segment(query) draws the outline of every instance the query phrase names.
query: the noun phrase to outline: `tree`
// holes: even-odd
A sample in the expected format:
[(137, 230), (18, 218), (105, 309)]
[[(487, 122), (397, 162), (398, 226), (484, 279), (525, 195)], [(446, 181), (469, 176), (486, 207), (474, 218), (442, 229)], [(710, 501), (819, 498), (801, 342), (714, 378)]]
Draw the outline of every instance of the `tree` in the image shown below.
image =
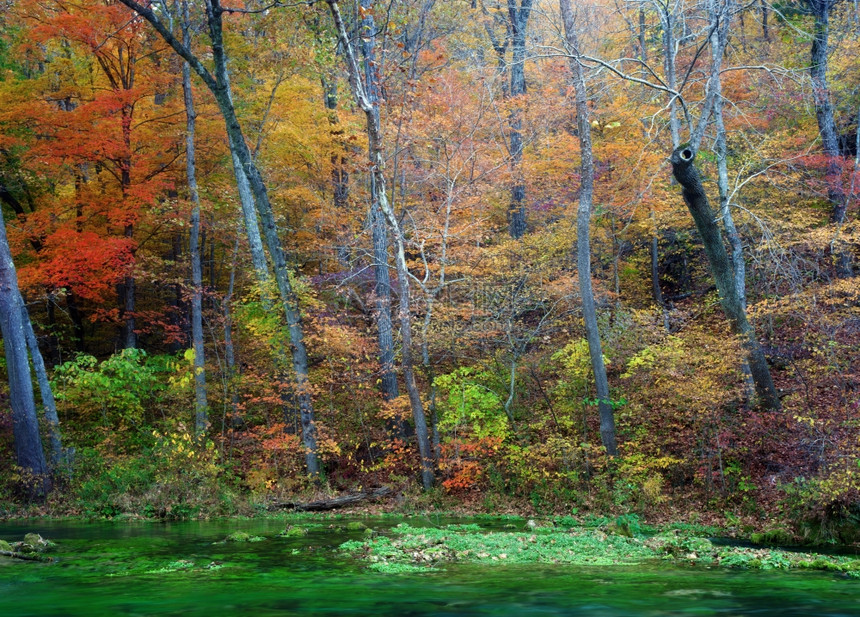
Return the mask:
[(828, 66), (830, 21), (831, 11), (842, 0), (802, 0), (814, 16), (814, 29), (811, 49), (810, 70), (813, 98), (823, 151), (826, 158), (826, 167), (825, 176), (827, 184), (828, 198), (832, 205), (831, 222), (838, 224), (844, 223), (847, 206), (847, 202), (841, 179), (841, 155), (839, 147), (839, 137), (835, 121), (830, 89), (827, 77)]
[[(187, 60), (182, 67), (182, 85), (186, 119), (186, 170), (189, 194), (192, 203), (191, 224), (189, 242), (192, 276), (191, 320), (192, 330), (192, 346), (194, 354), (195, 408), (195, 430), (198, 436), (204, 433), (208, 424), (208, 408), (206, 384), (202, 308), (203, 287), (200, 248), (200, 199), (197, 183), (195, 139), (196, 135), (196, 120), (190, 70)], [(183, 43), (187, 48), (191, 45), (190, 27), (187, 0), (183, 0), (181, 12)]]
[[(831, 89), (827, 79), (828, 61), (831, 51), (829, 47), (830, 19), (832, 10), (842, 0), (802, 0), (814, 16), (814, 27), (810, 63), (810, 72), (812, 83), (812, 94), (825, 160), (825, 178), (828, 199), (832, 207), (830, 221), (840, 228), (845, 221), (848, 199), (842, 181), (842, 167), (844, 160), (840, 151), (839, 136), (835, 121)], [(842, 277), (849, 277), (853, 274), (849, 251), (841, 250), (835, 256), (836, 260), (837, 274)]]
[(10, 393), (17, 465), (23, 472), (27, 492), (34, 498), (43, 499), (51, 489), (51, 482), (40, 436), (27, 352), (27, 340), (24, 316), (26, 311), (20, 296), (17, 277), (8, 242), (4, 217), (0, 211), (0, 329), (3, 339)]
[(765, 409), (778, 410), (781, 406), (764, 353), (748, 320), (736, 288), (733, 271), (723, 243), (722, 235), (717, 224), (698, 171), (693, 163), (696, 153), (688, 144), (673, 150), (671, 158), (674, 177), (681, 186), (684, 200), (695, 222), (703, 243), (713, 277), (716, 283), (721, 305), (733, 331), (740, 339), (745, 348), (759, 404)]
[(570, 62), (576, 99), (576, 112), (581, 162), (581, 182), (577, 215), (577, 270), (586, 335), (597, 394), (597, 404), (599, 412), (601, 440), (609, 455), (614, 457), (618, 453), (615, 429), (614, 411), (611, 403), (607, 377), (597, 320), (597, 316), (592, 286), (590, 228), (594, 182), (594, 165), (586, 79), (580, 56), (575, 16), (569, 0), (559, 0), (563, 22), (566, 42), (570, 54)]
[[(381, 380), (380, 387), (384, 400), (391, 401), (398, 397), (399, 393), (396, 373), (394, 369), (394, 347), (391, 312), (391, 288), (388, 258), (388, 231), (378, 198), (379, 191), (375, 174), (370, 173), (370, 220), (373, 248), (372, 252), (375, 283), (373, 294), (381, 368)], [(379, 91), (379, 64), (376, 58), (376, 26), (374, 21), (372, 0), (361, 0), (360, 7), (361, 16), (360, 29), (361, 51), (363, 59), (364, 80), (368, 100), (373, 109), (374, 123), (380, 128)]]
[[(509, 209), (510, 234), (512, 238), (518, 239), (526, 232), (525, 187), (521, 169), (523, 151), (522, 128), (522, 112), (515, 103), (509, 117), (510, 134), (509, 143), (513, 181), (511, 189), (511, 203)], [(512, 59), (510, 71), (510, 98), (523, 97), (527, 92), (524, 70), (526, 55), (526, 35), (532, 7), (532, 0), (520, 0), (518, 8), (516, 0), (508, 0), (507, 4), (512, 42)]]

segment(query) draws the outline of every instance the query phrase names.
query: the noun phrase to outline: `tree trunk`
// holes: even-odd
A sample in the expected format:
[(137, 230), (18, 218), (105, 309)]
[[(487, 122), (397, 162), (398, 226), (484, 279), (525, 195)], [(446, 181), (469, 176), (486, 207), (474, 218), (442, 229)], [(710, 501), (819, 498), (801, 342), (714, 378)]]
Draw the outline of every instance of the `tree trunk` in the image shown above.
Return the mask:
[[(523, 142), (522, 137), (522, 111), (515, 105), (509, 116), (511, 170), (512, 176), (511, 199), (509, 210), (509, 231), (511, 238), (520, 239), (527, 229), (525, 205), (525, 186), (522, 171)], [(516, 0), (507, 0), (512, 40), (512, 61), (510, 71), (510, 97), (514, 98), (526, 94), (526, 86), (524, 69), (526, 46), (526, 33), (533, 0), (520, 0), (520, 8), (516, 7)]]
[[(709, 0), (709, 17), (712, 29), (710, 38), (711, 56), (711, 72), (708, 84), (708, 94), (712, 99), (711, 107), (716, 131), (714, 150), (716, 155), (718, 175), (717, 180), (721, 218), (731, 250), (730, 261), (733, 273), (735, 290), (742, 310), (746, 311), (747, 306), (746, 293), (745, 264), (742, 241), (735, 225), (729, 202), (729, 187), (727, 161), (727, 135), (722, 110), (721, 68), (723, 55), (727, 42), (733, 4), (730, 0), (722, 5), (716, 0)], [(752, 397), (754, 389), (749, 363), (745, 360), (742, 370), (746, 378), (748, 394)]]
[(337, 212), (343, 212), (348, 207), (349, 191), (349, 173), (346, 166), (346, 159), (343, 154), (340, 138), (343, 134), (343, 129), (340, 124), (337, 113), (338, 97), (337, 93), (338, 89), (336, 76), (322, 79), (322, 84), (325, 106), (331, 113), (329, 117), (332, 127), (331, 134), (336, 150), (331, 156), (332, 176), (333, 204)]
[(829, 44), (829, 12), (838, 0), (804, 0), (814, 15), (814, 35), (812, 44), (810, 72), (812, 81), (813, 97), (823, 150), (827, 160), (825, 175), (827, 185), (828, 197), (832, 205), (831, 222), (839, 224), (844, 223), (847, 206), (847, 202), (841, 179), (841, 159), (839, 147), (839, 137), (835, 122), (830, 90), (827, 79)]
[(222, 301), (224, 325), (224, 336), (226, 376), (231, 402), (231, 409), (234, 415), (238, 412), (239, 399), (235, 381), (237, 374), (235, 358), (235, 349), (232, 332), (232, 319), (231, 304), (235, 286), (236, 263), (239, 246), (239, 236), (237, 233), (233, 254), (233, 258), (230, 272), (227, 292)]
[(583, 68), (578, 60), (579, 50), (575, 19), (569, 0), (559, 0), (568, 48), (573, 55), (569, 57), (576, 95), (576, 108), (581, 160), (581, 183), (577, 216), (577, 270), (587, 339), (597, 394), (601, 439), (608, 455), (614, 456), (618, 453), (615, 428), (614, 410), (611, 402), (599, 331), (591, 278), (590, 227), (594, 178), (593, 153), (585, 76)]
[[(664, 69), (666, 76), (666, 85), (673, 91), (677, 91), (676, 50), (674, 8), (670, 8), (669, 4), (664, 5), (660, 4), (660, 10), (663, 32)], [(678, 101), (675, 95), (669, 94), (669, 123), (673, 149), (678, 147), (680, 143), (680, 120), (678, 116)]]
[[(186, 170), (189, 194), (192, 205), (189, 245), (192, 278), (191, 315), (192, 345), (194, 353), (193, 365), (195, 388), (195, 433), (199, 437), (205, 433), (209, 424), (205, 365), (202, 308), (203, 276), (200, 249), (200, 202), (196, 174), (196, 150), (195, 146), (196, 122), (191, 81), (190, 66), (185, 61), (182, 66), (182, 82), (186, 119)], [(190, 27), (187, 1), (183, 1), (182, 19), (183, 43), (190, 48)]]
[(687, 146), (676, 148), (671, 157), (673, 175), (682, 187), (682, 194), (702, 239), (711, 270), (720, 296), (721, 305), (734, 333), (739, 336), (746, 351), (759, 404), (765, 409), (780, 410), (780, 404), (763, 351), (748, 320), (743, 306), (736, 290), (734, 276), (725, 247), (697, 169), (693, 163), (695, 152)]
[[(656, 214), (652, 206), (649, 214), (653, 224), (652, 235), (650, 245), (650, 266), (652, 293), (655, 304), (660, 308), (665, 330), (670, 331), (669, 313), (661, 289), (659, 269), (659, 236), (657, 226)], [(638, 33), (639, 37), (640, 57), (643, 63), (647, 62), (648, 56), (646, 42), (646, 16), (644, 7), (639, 8), (639, 28)]]
[(83, 318), (77, 302), (77, 296), (73, 290), (69, 289), (66, 294), (66, 305), (70, 319), (72, 323), (74, 335), (74, 347), (77, 352), (86, 352), (85, 338), (85, 332)]
[[(829, 86), (827, 78), (829, 47), (829, 18), (831, 10), (839, 0), (803, 0), (811, 10), (814, 17), (814, 33), (811, 51), (811, 60), (810, 71), (812, 83), (813, 97), (819, 131), (822, 141), (822, 147), (826, 160), (825, 177), (828, 199), (832, 206), (830, 221), (840, 227), (845, 222), (848, 200), (842, 182), (842, 168), (843, 160), (839, 147), (839, 137), (835, 121)], [(843, 278), (851, 277), (853, 273), (850, 255), (847, 251), (834, 247), (833, 251), (836, 264), (837, 275)]]
[(426, 418), (413, 369), (410, 296), (410, 278), (405, 255), (405, 239), (396, 216), (388, 201), (382, 158), (382, 137), (378, 116), (374, 110), (374, 106), (367, 94), (366, 88), (336, 0), (327, 0), (335, 23), (337, 35), (345, 55), (350, 85), (355, 99), (366, 118), (366, 126), (369, 142), (369, 159), (371, 171), (375, 178), (376, 199), (388, 224), (395, 246), (395, 262), (398, 280), (399, 296), (399, 318), (402, 342), (401, 365), (413, 415), (421, 460), (422, 484), (426, 490), (432, 487), (434, 480), (433, 462)]
[[(125, 277), (121, 287), (120, 300), (123, 323), (122, 328), (122, 338), (121, 345), (123, 349), (133, 349), (137, 348), (137, 343), (136, 322), (134, 314), (135, 310), (136, 279), (132, 274)], [(133, 235), (133, 226), (127, 225), (125, 229), (125, 237), (131, 239)]]
[(9, 385), (16, 458), (16, 463), (25, 475), (24, 488), (31, 498), (43, 499), (51, 489), (51, 482), (40, 436), (27, 352), (26, 331), (22, 316), (25, 311), (18, 287), (17, 276), (8, 243), (2, 212), (0, 212), (0, 329), (3, 339)]
[[(136, 304), (136, 280), (133, 271), (136, 251), (133, 249), (131, 253), (132, 257), (131, 269), (125, 278), (122, 288), (123, 292), (120, 307), (124, 322), (122, 329), (122, 349), (135, 349), (138, 345), (135, 314)], [(131, 152), (132, 148), (131, 139), (131, 131), (133, 111), (131, 105), (123, 104), (121, 111), (121, 124), (125, 156), (121, 160), (120, 182), (122, 195), (125, 201), (131, 185), (131, 171), (132, 165)], [(124, 235), (129, 241), (133, 241), (134, 229), (134, 224), (125, 224)], [(132, 80), (123, 79), (124, 90), (130, 90), (133, 86), (133, 71), (131, 71)]]
[(48, 429), (50, 443), (51, 463), (52, 470), (56, 472), (62, 461), (62, 441), (58, 415), (55, 401), (45, 365), (25, 303), (19, 295), (21, 305), (22, 321), (30, 354), (40, 393), (44, 413)]
[[(373, 266), (375, 279), (374, 298), (381, 371), (380, 387), (384, 400), (389, 401), (399, 397), (399, 392), (396, 373), (394, 369), (394, 347), (391, 310), (391, 292), (388, 249), (388, 235), (385, 218), (380, 208), (375, 175), (370, 173), (370, 193), (371, 197), (370, 220), (373, 244)], [(379, 125), (379, 101), (378, 91), (379, 79), (375, 54), (375, 34), (376, 28), (372, 12), (373, 0), (361, 0), (360, 5), (363, 10), (363, 17), (361, 21), (361, 49), (363, 61), (365, 92), (373, 108), (374, 122)], [(394, 428), (402, 437), (403, 431), (398, 422)]]

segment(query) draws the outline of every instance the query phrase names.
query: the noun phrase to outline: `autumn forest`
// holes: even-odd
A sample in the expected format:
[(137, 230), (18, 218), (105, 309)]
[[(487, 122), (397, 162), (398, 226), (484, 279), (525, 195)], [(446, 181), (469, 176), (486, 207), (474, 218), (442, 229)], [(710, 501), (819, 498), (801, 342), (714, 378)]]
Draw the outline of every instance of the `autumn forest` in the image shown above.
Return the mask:
[(253, 513), (274, 503), (326, 498), (387, 487), (411, 507), (464, 508), (471, 512), (630, 513), (661, 520), (747, 521), (756, 528), (778, 523), (805, 540), (854, 542), (860, 535), (860, 226), (860, 8), (848, 0), (308, 0), (0, 0), (0, 319), (5, 353), (0, 368), (0, 515), (38, 513), (175, 518)]

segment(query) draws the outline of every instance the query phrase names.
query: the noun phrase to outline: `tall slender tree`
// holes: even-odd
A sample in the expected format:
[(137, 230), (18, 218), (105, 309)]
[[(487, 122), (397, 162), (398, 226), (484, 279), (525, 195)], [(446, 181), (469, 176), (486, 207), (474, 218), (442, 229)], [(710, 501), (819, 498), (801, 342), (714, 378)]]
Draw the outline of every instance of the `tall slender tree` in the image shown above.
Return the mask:
[(580, 55), (580, 49), (576, 26), (576, 17), (569, 0), (559, 0), (576, 100), (576, 112), (581, 162), (580, 169), (581, 181), (577, 214), (577, 271), (586, 335), (597, 394), (601, 439), (608, 454), (613, 456), (618, 454), (615, 426), (614, 411), (611, 403), (606, 368), (604, 362), (591, 277), (590, 227), (595, 176), (586, 78)]
[(814, 17), (814, 28), (811, 50), (810, 73), (812, 81), (812, 92), (823, 152), (827, 159), (825, 174), (828, 198), (832, 205), (831, 222), (839, 224), (844, 222), (847, 209), (847, 201), (841, 178), (841, 159), (839, 145), (839, 138), (834, 115), (832, 96), (827, 77), (829, 53), (830, 18), (833, 8), (842, 0), (802, 0)]
[[(509, 116), (509, 144), (512, 174), (511, 199), (509, 207), (509, 232), (511, 237), (517, 239), (525, 234), (527, 227), (525, 199), (525, 184), (522, 172), (523, 142), (523, 132), (521, 102), (515, 102)], [(510, 85), (509, 94), (512, 99), (524, 96), (527, 90), (524, 71), (526, 56), (526, 37), (532, 9), (532, 0), (520, 0), (518, 7), (517, 0), (507, 0), (507, 6), (511, 36), (512, 59), (510, 69)]]
[[(381, 372), (380, 388), (385, 400), (392, 400), (398, 397), (399, 393), (396, 373), (394, 369), (394, 346), (391, 309), (391, 288), (389, 266), (388, 232), (385, 218), (380, 206), (375, 174), (370, 173), (370, 220), (373, 248), (373, 266), (375, 281), (374, 291), (375, 315), (380, 356)], [(376, 27), (373, 14), (373, 0), (361, 0), (360, 47), (363, 60), (364, 81), (368, 100), (372, 107), (373, 120), (376, 125), (380, 125), (378, 62), (376, 58)]]
[[(183, 96), (186, 118), (186, 173), (190, 200), (192, 204), (191, 222), (189, 238), (192, 280), (191, 310), (192, 344), (194, 355), (195, 405), (195, 432), (199, 437), (206, 431), (208, 423), (208, 408), (206, 382), (202, 309), (203, 286), (200, 247), (200, 234), (201, 214), (196, 167), (196, 120), (191, 79), (191, 70), (187, 61), (182, 64), (182, 80)], [(187, 0), (183, 0), (181, 11), (183, 45), (191, 47), (190, 19)]]
[(27, 351), (27, 339), (24, 315), (26, 311), (19, 292), (17, 275), (12, 258), (6, 233), (5, 221), (0, 211), (0, 333), (2, 333), (9, 385), (17, 466), (27, 475), (25, 489), (32, 498), (44, 498), (51, 489), (51, 481), (40, 436)]

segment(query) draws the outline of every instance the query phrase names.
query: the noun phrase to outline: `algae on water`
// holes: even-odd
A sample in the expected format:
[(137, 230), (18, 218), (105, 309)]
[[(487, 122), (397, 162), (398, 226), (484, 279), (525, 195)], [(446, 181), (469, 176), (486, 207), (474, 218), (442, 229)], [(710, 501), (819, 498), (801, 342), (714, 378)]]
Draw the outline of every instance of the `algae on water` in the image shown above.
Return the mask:
[(575, 528), (564, 530), (556, 528), (535, 528), (531, 531), (486, 531), (471, 526), (453, 525), (435, 528), (416, 528), (402, 523), (391, 530), (391, 534), (342, 543), (340, 549), (365, 562), (371, 570), (391, 573), (424, 571), (450, 563), (461, 562), (496, 564), (558, 564), (600, 566), (629, 566), (651, 561), (668, 560), (695, 565), (715, 565), (751, 569), (812, 569), (838, 572), (847, 576), (860, 578), (860, 560), (844, 557), (796, 553), (774, 549), (754, 549), (716, 545), (706, 538), (682, 534), (676, 531), (657, 535), (650, 538), (608, 534), (599, 529)]

